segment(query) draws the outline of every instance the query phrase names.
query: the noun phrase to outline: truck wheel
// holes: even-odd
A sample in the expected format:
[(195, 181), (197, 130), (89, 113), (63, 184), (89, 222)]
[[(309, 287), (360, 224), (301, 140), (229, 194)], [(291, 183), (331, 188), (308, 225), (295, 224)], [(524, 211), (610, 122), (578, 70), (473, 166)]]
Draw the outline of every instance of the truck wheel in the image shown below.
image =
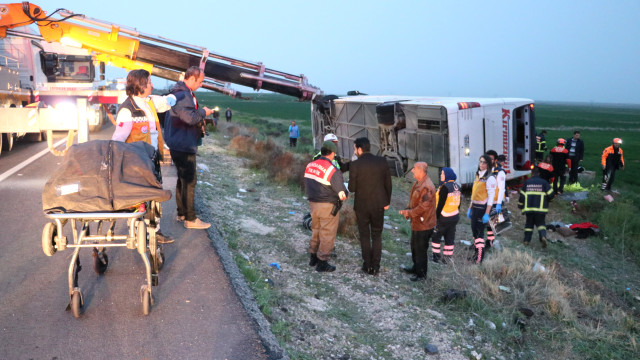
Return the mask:
[(38, 142), (45, 141), (47, 140), (47, 136), (46, 131), (41, 131), (43, 132), (33, 133), (29, 133), (25, 135), (25, 139), (29, 140), (27, 141)]
[(1, 140), (0, 141), (2, 149), (2, 150), (11, 151), (14, 143), (15, 138), (15, 134), (13, 133), (4, 133)]
[(89, 131), (90, 133), (94, 133), (100, 131), (104, 123), (105, 116), (104, 111), (102, 106), (100, 106), (100, 110), (96, 111), (96, 116), (98, 116), (98, 123), (95, 125), (89, 125)]

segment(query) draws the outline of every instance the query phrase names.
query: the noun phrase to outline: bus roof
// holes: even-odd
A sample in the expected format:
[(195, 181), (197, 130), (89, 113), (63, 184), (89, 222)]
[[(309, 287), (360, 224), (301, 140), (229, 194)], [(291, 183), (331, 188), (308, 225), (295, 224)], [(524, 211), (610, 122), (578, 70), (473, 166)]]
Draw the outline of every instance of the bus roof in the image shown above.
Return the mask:
[(348, 102), (363, 103), (378, 104), (388, 102), (402, 102), (403, 104), (422, 105), (430, 105), (450, 107), (458, 107), (458, 103), (463, 102), (476, 102), (483, 106), (502, 104), (507, 104), (524, 105), (534, 103), (534, 100), (523, 98), (483, 98), (461, 97), (441, 97), (419, 96), (380, 95), (367, 95), (365, 96), (360, 95), (356, 96), (340, 97), (333, 102)]

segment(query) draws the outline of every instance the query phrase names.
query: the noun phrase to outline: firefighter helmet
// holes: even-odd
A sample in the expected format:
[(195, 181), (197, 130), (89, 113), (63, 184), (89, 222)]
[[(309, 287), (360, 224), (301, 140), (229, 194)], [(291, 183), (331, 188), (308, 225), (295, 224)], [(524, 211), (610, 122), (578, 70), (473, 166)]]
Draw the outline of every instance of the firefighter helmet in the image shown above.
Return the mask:
[(621, 144), (622, 142), (623, 141), (619, 138), (614, 138), (613, 141), (614, 144)]
[(330, 141), (337, 142), (338, 140), (337, 136), (335, 134), (331, 133), (330, 133), (326, 135), (325, 136), (323, 141)]
[(564, 145), (566, 141), (564, 140), (566, 139), (560, 138), (557, 140), (558, 145), (559, 144), (560, 144)]

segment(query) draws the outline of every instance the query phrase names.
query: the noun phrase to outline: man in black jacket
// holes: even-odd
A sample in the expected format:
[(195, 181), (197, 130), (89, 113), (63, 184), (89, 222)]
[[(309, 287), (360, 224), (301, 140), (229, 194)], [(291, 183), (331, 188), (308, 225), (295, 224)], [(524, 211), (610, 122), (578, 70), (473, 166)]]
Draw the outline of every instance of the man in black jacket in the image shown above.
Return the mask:
[(333, 142), (327, 141), (322, 144), (320, 157), (307, 165), (304, 176), (305, 189), (309, 204), (312, 220), (312, 234), (309, 247), (310, 259), (309, 266), (316, 266), (316, 272), (332, 272), (337, 268), (328, 263), (335, 241), (339, 220), (339, 203), (346, 199), (346, 190), (341, 172), (332, 164), (337, 148)]
[(348, 188), (350, 192), (355, 192), (354, 208), (356, 215), (359, 233), (363, 262), (362, 271), (375, 276), (379, 273), (382, 246), (380, 241), (384, 223), (384, 211), (389, 208), (392, 190), (392, 186), (389, 168), (387, 162), (384, 158), (370, 153), (370, 144), (367, 138), (362, 137), (355, 140), (354, 151), (358, 158), (350, 166), (350, 172)]
[(582, 162), (584, 153), (584, 142), (580, 138), (580, 131), (575, 130), (573, 137), (566, 141), (565, 147), (568, 151), (568, 157), (571, 161), (571, 165), (569, 173), (569, 178), (568, 183), (571, 184), (578, 182), (578, 171), (579, 163)]
[(195, 96), (193, 92), (202, 86), (204, 78), (204, 73), (200, 68), (192, 66), (185, 73), (185, 79), (175, 84), (170, 93), (176, 97), (177, 102), (165, 116), (164, 127), (164, 136), (166, 144), (170, 149), (170, 153), (178, 173), (178, 178), (176, 187), (177, 221), (184, 221), (185, 228), (198, 229), (209, 229), (210, 224), (202, 221), (196, 217), (194, 202), (195, 188), (197, 182), (196, 171), (196, 157), (198, 140), (202, 135), (202, 124), (205, 117), (212, 114), (213, 110), (206, 107), (199, 107)]

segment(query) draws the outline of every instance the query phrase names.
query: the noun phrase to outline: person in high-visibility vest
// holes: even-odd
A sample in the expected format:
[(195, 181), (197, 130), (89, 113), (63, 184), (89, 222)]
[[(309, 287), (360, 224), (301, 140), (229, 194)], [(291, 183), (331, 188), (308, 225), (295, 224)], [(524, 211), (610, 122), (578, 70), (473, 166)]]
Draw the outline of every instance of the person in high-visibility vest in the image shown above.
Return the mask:
[(524, 233), (524, 242), (525, 246), (529, 246), (533, 233), (533, 227), (537, 226), (538, 233), (542, 248), (547, 248), (545, 217), (548, 210), (549, 201), (553, 198), (553, 191), (549, 183), (540, 177), (539, 167), (535, 167), (532, 171), (532, 177), (525, 182), (520, 191), (518, 206), (526, 217)]
[[(127, 97), (119, 107), (116, 117), (116, 125), (112, 140), (130, 143), (138, 141), (143, 141), (153, 146), (156, 152), (153, 159), (156, 175), (162, 183), (161, 165), (160, 163), (163, 159), (163, 151), (164, 143), (157, 113), (169, 111), (176, 102), (175, 95), (161, 96), (151, 95), (153, 88), (150, 72), (143, 69), (129, 71), (127, 78), (126, 91)], [(160, 229), (160, 218), (150, 211), (145, 217), (148, 224), (154, 225), (158, 243), (167, 244), (175, 241), (163, 234)]]
[[(501, 211), (505, 196), (506, 186), (506, 174), (503, 168), (503, 165), (507, 158), (503, 155), (498, 155), (496, 151), (492, 150), (488, 150), (487, 153), (491, 158), (493, 167), (492, 174), (496, 179), (496, 187), (492, 209), (493, 207), (498, 215)], [(494, 231), (491, 226), (487, 226), (487, 241), (485, 245), (485, 252), (492, 248), (495, 237)]]
[(487, 154), (483, 154), (479, 160), (479, 164), (472, 190), (471, 201), (469, 208), (467, 212), (467, 216), (471, 221), (471, 227), (474, 240), (475, 253), (472, 260), (477, 264), (481, 263), (484, 257), (485, 237), (484, 231), (490, 219), (489, 215), (493, 204), (497, 182), (492, 170), (492, 162), (491, 157)]
[[(333, 165), (343, 173), (348, 172), (349, 170), (350, 162), (344, 162), (342, 158), (336, 153), (333, 162), (332, 160)], [(323, 141), (330, 141), (334, 143), (338, 148), (339, 144), (338, 138), (334, 133), (330, 133), (324, 136)], [(315, 160), (321, 156), (320, 151), (314, 155), (313, 160)]]
[(543, 129), (536, 137), (536, 144), (535, 157), (536, 163), (542, 162), (544, 157), (544, 154), (547, 149), (546, 140), (546, 135), (547, 131)]
[(338, 149), (333, 142), (327, 141), (322, 144), (321, 157), (313, 161), (306, 166), (304, 175), (305, 191), (309, 202), (309, 206), (312, 218), (312, 234), (309, 244), (310, 261), (308, 266), (314, 266), (317, 272), (334, 272), (336, 267), (328, 263), (335, 242), (339, 221), (339, 208), (342, 201), (346, 200), (348, 192), (345, 186), (342, 173), (331, 163)]
[[(436, 193), (436, 217), (437, 221), (435, 231), (432, 237), (432, 244), (433, 262), (449, 263), (453, 257), (456, 226), (459, 220), (459, 211), (461, 194), (460, 185), (454, 181), (458, 178), (452, 168), (445, 167), (441, 169), (440, 179), (441, 184)], [(444, 239), (444, 249), (441, 248), (441, 243), (443, 237)]]
[(611, 186), (615, 178), (616, 169), (620, 169), (624, 170), (625, 165), (624, 163), (623, 152), (620, 146), (623, 141), (619, 138), (614, 138), (612, 145), (604, 149), (601, 160), (601, 163), (603, 171), (603, 175), (602, 190), (611, 190)]

